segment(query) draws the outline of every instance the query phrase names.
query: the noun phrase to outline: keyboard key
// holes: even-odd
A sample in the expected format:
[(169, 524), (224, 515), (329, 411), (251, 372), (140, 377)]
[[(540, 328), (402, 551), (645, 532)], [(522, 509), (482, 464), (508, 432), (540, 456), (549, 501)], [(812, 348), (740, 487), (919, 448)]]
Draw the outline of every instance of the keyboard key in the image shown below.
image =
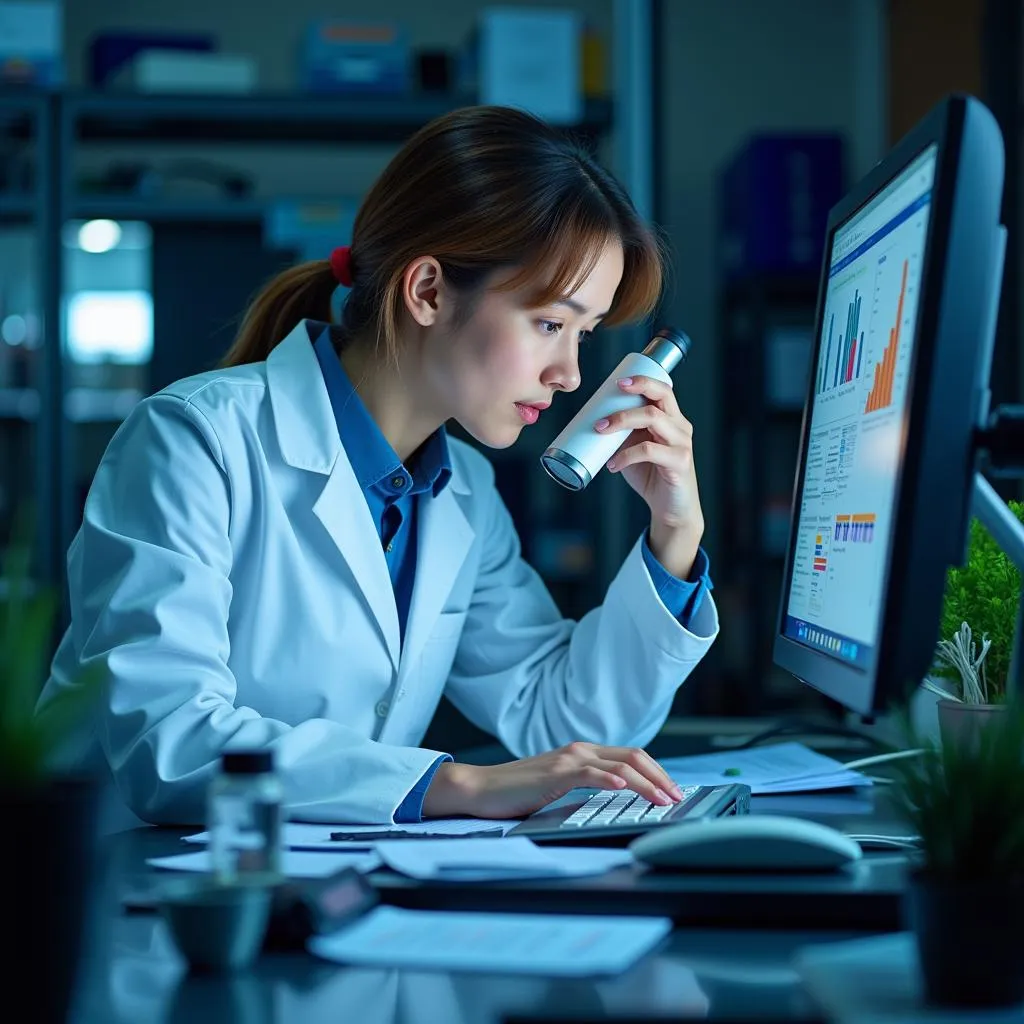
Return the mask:
[(672, 811), (675, 805), (669, 805), (665, 806), (659, 805), (652, 805), (642, 819), (645, 821), (659, 820), (667, 814)]

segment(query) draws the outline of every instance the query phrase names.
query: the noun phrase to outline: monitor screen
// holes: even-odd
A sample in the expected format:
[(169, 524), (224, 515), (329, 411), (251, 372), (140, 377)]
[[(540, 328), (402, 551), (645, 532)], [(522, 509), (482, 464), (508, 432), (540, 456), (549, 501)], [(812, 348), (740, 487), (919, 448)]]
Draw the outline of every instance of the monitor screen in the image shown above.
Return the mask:
[(901, 542), (894, 534), (895, 507), (905, 441), (911, 360), (938, 148), (932, 144), (831, 234), (818, 359), (814, 375), (800, 504), (781, 625), (784, 636), (847, 665), (868, 668), (873, 665), (881, 626), (887, 571), (893, 545)]

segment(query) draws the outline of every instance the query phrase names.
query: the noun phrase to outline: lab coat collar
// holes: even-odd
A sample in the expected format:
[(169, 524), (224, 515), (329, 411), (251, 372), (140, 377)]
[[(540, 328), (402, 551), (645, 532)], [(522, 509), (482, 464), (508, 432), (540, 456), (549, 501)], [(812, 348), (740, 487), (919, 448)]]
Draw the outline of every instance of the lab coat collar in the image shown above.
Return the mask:
[(470, 493), (469, 482), (456, 459), (450, 483), (439, 495), (421, 501), (416, 576), (405, 647), (402, 651), (396, 602), (384, 553), (379, 543), (367, 543), (367, 538), (377, 536), (377, 529), (351, 464), (342, 447), (323, 376), (311, 341), (324, 327), (314, 321), (302, 321), (271, 353), (265, 366), (281, 456), (288, 465), (328, 477), (312, 508), (345, 560), (378, 625), (395, 669), (413, 662), (430, 634), (475, 537), (457, 496)]
[[(282, 458), (289, 466), (325, 475), (330, 474), (339, 456), (344, 454), (334, 414), (313, 345), (327, 325), (321, 322), (307, 319), (300, 322), (271, 352), (266, 363), (268, 385)], [(470, 494), (468, 479), (455, 461), (448, 487), (463, 495)]]
[(404, 464), (390, 444), (354, 387), (339, 357), (332, 328), (326, 325), (313, 345), (325, 381), (341, 440), (363, 492), (376, 491), (385, 502), (395, 498), (387, 483), (394, 475), (408, 473), (412, 480), (412, 494), (429, 491), (436, 497), (444, 488), (451, 478), (451, 463), (445, 428), (441, 425)]

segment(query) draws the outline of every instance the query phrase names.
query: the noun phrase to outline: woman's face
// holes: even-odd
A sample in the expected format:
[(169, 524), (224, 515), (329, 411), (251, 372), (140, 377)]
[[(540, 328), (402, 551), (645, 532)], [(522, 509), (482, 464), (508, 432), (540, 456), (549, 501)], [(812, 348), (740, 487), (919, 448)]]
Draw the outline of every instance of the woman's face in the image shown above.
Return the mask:
[(425, 361), (426, 382), (446, 414), (480, 442), (492, 448), (506, 448), (516, 441), (521, 431), (537, 422), (557, 391), (572, 391), (579, 387), (578, 346), (609, 309), (623, 274), (624, 263), (621, 245), (615, 240), (605, 247), (591, 273), (576, 291), (547, 306), (531, 309), (523, 292), (488, 289), (477, 302), (469, 322), (452, 331), (433, 331), (430, 358)]

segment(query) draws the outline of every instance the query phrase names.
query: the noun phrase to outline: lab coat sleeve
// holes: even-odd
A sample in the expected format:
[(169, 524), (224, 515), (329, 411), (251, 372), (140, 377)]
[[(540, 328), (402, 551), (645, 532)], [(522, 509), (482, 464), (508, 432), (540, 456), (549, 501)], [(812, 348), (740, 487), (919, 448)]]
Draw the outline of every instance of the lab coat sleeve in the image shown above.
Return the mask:
[(97, 473), (86, 504), (82, 527), (68, 555), (73, 627), (64, 642), (74, 644), (78, 667), (98, 663), (108, 671), (109, 691), (98, 716), (97, 735), (119, 789), (131, 809), (147, 822), (195, 825), (204, 822), (205, 789), (225, 748), (270, 749), (284, 781), (288, 815), (308, 821), (392, 822), (395, 809), (442, 752), (381, 744), (337, 722), (314, 718), (294, 725), (263, 717), (249, 707), (236, 705), (236, 682), (229, 668), (228, 618), (231, 601), (231, 489), (217, 436), (202, 412), (182, 398), (162, 393), (141, 404), (115, 437)]
[(642, 556), (640, 537), (611, 583), (603, 603), (576, 622), (563, 618), (539, 575), (521, 558), (519, 541), (511, 517), (494, 487), (484, 528), (480, 571), (446, 691), (450, 699), (472, 722), (496, 735), (516, 757), (530, 756), (579, 740), (611, 745), (645, 746), (656, 734), (669, 713), (675, 692), (713, 643), (719, 629), (717, 610), (709, 592), (685, 627), (661, 601)]
[(708, 556), (702, 547), (698, 549), (697, 555), (687, 579), (682, 580), (672, 575), (657, 559), (649, 547), (649, 535), (645, 533), (641, 545), (642, 557), (660, 599), (684, 627), (688, 627), (698, 612), (705, 594), (714, 588), (709, 573), (710, 565)]

